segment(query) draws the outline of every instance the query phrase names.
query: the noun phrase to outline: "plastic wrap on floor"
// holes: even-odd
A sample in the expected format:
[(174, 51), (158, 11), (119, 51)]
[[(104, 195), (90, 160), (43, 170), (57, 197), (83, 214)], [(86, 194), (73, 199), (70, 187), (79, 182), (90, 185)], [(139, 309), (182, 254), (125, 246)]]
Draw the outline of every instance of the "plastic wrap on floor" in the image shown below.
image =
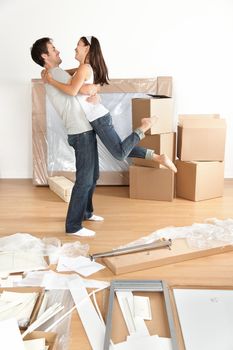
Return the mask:
[[(64, 307), (64, 309), (44, 324), (37, 329), (43, 331), (45, 330), (64, 314), (71, 309), (74, 305), (73, 300), (71, 294), (69, 290), (51, 290), (46, 292), (47, 293), (48, 301), (46, 309), (55, 304), (56, 303), (61, 303)], [(61, 321), (61, 322), (54, 326), (54, 328), (50, 331), (57, 333), (58, 337), (58, 341), (57, 350), (69, 350), (70, 329), (71, 319), (72, 314), (70, 314)]]
[(158, 230), (154, 232), (147, 236), (144, 236), (137, 240), (116, 248), (124, 248), (131, 247), (143, 244), (147, 244), (152, 243), (158, 240), (163, 238), (172, 240), (184, 238), (186, 239), (189, 246), (193, 248), (198, 248), (203, 249), (212, 248), (217, 246), (221, 243), (229, 244), (233, 244), (233, 219), (229, 218), (224, 220), (213, 218), (209, 218), (211, 219), (206, 219), (204, 223), (195, 223), (190, 226), (178, 227), (166, 227)]

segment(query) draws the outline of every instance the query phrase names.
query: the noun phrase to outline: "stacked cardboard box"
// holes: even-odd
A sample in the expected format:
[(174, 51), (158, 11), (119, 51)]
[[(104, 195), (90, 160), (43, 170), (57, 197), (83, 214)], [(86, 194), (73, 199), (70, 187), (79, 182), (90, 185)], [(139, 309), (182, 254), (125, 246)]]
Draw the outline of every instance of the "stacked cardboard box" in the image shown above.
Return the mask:
[(225, 147), (226, 125), (225, 120), (214, 114), (215, 115), (183, 115), (179, 116), (177, 155), (179, 159), (176, 164), (178, 170), (177, 174), (176, 189), (176, 196), (194, 201), (204, 200), (222, 196), (223, 192), (224, 174), (224, 155)]
[[(172, 98), (162, 97), (164, 98), (158, 98), (136, 98), (132, 100), (132, 115), (133, 129), (137, 128), (140, 124), (142, 118), (155, 116), (159, 117), (157, 121), (147, 133), (146, 137), (140, 141), (139, 146), (152, 149), (158, 154), (167, 154), (170, 159), (174, 161), (175, 153), (176, 134), (173, 131), (173, 102)], [(156, 200), (172, 201), (174, 197), (174, 173), (170, 170), (161, 166), (156, 162), (137, 158), (133, 158), (133, 164), (129, 170), (130, 198)]]

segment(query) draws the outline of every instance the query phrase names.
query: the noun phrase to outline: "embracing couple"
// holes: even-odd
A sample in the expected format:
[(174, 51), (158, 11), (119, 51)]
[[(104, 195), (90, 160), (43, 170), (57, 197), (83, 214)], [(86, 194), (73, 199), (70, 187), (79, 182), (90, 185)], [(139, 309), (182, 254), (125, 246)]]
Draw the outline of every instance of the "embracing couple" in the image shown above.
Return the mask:
[(152, 150), (137, 146), (140, 140), (145, 137), (145, 133), (156, 121), (156, 117), (141, 119), (141, 125), (130, 134), (126, 139), (122, 140), (116, 132), (112, 123), (112, 118), (109, 111), (100, 103), (99, 86), (109, 83), (108, 72), (98, 39), (93, 36), (83, 36), (78, 41), (75, 51), (75, 58), (79, 63), (78, 68), (65, 71), (59, 67), (61, 63), (60, 53), (55, 47), (52, 40), (47, 37), (39, 39), (34, 43), (31, 49), (31, 56), (34, 62), (45, 68), (42, 72), (42, 78), (45, 84), (46, 93), (50, 101), (62, 119), (67, 132), (69, 145), (74, 148), (76, 165), (76, 180), (72, 192), (67, 214), (65, 228), (67, 234), (75, 236), (94, 236), (95, 232), (82, 226), (84, 220), (103, 221), (103, 218), (94, 214), (92, 199), (99, 173), (99, 166), (96, 133), (105, 146), (116, 159), (123, 160), (128, 157), (133, 157), (153, 160), (176, 172), (176, 168), (172, 161), (164, 154), (160, 156)]

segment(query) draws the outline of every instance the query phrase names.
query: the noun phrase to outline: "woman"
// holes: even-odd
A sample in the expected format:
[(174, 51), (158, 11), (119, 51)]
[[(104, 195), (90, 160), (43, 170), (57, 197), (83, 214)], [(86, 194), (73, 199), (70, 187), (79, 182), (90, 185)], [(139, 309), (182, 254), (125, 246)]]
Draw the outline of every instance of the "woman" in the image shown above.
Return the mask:
[(145, 136), (144, 134), (156, 121), (156, 117), (148, 118), (143, 118), (141, 126), (129, 135), (126, 139), (122, 141), (114, 128), (112, 122), (112, 118), (108, 110), (100, 103), (95, 104), (89, 103), (87, 97), (78, 93), (83, 84), (91, 84), (93, 83), (102, 85), (107, 84), (109, 80), (108, 75), (108, 70), (104, 60), (98, 39), (92, 36), (93, 37), (81, 37), (75, 50), (75, 59), (79, 61), (80, 65), (67, 85), (54, 80), (48, 71), (44, 71), (42, 75), (44, 82), (48, 83), (59, 89), (65, 93), (77, 97), (87, 117), (93, 128), (105, 146), (114, 157), (119, 160), (123, 160), (127, 157), (145, 158), (146, 159), (153, 160), (177, 173), (175, 165), (173, 163), (165, 154), (159, 155), (152, 150), (137, 146), (134, 146)]

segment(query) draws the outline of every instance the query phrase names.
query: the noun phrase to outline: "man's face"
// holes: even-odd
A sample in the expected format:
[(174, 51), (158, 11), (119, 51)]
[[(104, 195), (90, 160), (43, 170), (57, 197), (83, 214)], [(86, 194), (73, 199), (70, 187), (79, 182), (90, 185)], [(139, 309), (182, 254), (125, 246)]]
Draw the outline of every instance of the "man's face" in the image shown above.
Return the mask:
[(60, 55), (60, 53), (54, 46), (50, 41), (47, 45), (48, 54), (43, 54), (42, 57), (43, 57), (45, 61), (45, 65), (49, 67), (52, 67), (59, 66), (59, 65), (62, 61), (59, 55)]

